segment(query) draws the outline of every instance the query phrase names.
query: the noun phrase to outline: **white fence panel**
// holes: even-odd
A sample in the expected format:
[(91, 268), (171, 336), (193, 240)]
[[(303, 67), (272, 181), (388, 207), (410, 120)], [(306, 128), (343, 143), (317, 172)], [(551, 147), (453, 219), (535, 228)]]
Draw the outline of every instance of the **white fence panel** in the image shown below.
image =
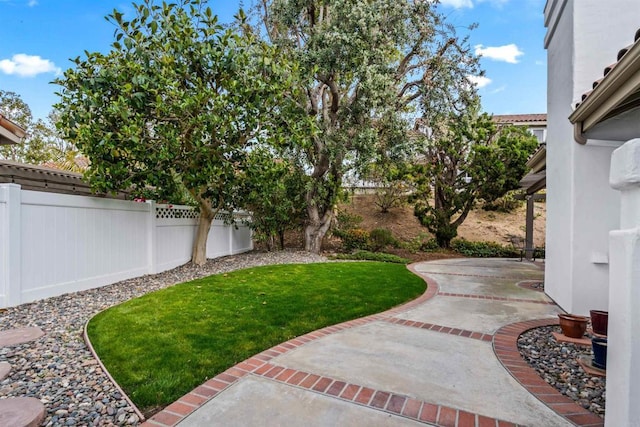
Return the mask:
[(207, 258), (215, 258), (231, 254), (230, 253), (231, 238), (230, 233), (230, 227), (224, 224), (223, 220), (214, 220), (209, 233), (207, 241)]
[(22, 301), (28, 301), (80, 290), (101, 286), (147, 273), (147, 239), (145, 226), (150, 207), (146, 204), (115, 200), (28, 191), (22, 191), (21, 223)]
[(248, 226), (239, 224), (236, 229), (235, 227), (231, 227), (231, 252), (235, 254), (247, 251), (253, 249), (252, 238), (252, 231)]
[(8, 287), (8, 275), (9, 271), (8, 260), (9, 241), (8, 216), (8, 188), (4, 188), (0, 187), (0, 307), (4, 307), (8, 305), (7, 297)]
[(156, 205), (156, 268), (154, 272), (160, 272), (172, 269), (187, 262), (191, 259), (192, 250), (198, 223), (198, 214), (192, 207), (186, 206)]
[[(21, 190), (18, 184), (0, 184), (0, 308), (66, 293), (98, 287), (146, 274), (165, 271), (190, 261), (199, 214), (190, 206), (157, 205), (153, 202), (144, 203), (91, 197)], [(207, 242), (207, 257), (212, 258), (233, 254), (253, 249), (251, 230), (241, 224), (237, 230), (219, 219), (214, 221)]]

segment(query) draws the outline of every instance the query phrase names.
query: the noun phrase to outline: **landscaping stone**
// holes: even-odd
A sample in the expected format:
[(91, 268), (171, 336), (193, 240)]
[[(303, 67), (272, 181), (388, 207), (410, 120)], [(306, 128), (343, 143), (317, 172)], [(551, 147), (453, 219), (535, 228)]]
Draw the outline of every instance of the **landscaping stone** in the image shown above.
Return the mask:
[[(107, 286), (76, 293), (68, 294), (10, 308), (0, 314), (0, 324), (5, 328), (39, 328), (46, 333), (43, 337), (34, 341), (17, 343), (0, 348), (0, 362), (8, 362), (12, 367), (9, 376), (0, 381), (0, 398), (13, 397), (36, 397), (47, 407), (43, 426), (91, 425), (137, 425), (140, 421), (134, 410), (104, 373), (87, 348), (82, 337), (84, 325), (95, 314), (109, 307), (150, 292), (183, 282), (210, 275), (256, 266), (289, 263), (306, 263), (327, 261), (324, 257), (303, 252), (282, 251), (269, 253), (255, 252), (211, 260), (201, 267), (188, 264), (163, 273), (135, 278)], [(0, 425), (10, 425), (0, 420)]]
[(0, 381), (4, 380), (8, 375), (11, 370), (11, 366), (9, 363), (5, 362), (0, 362)]
[(605, 412), (605, 378), (586, 373), (579, 363), (579, 358), (592, 358), (591, 349), (566, 342), (557, 342), (551, 332), (560, 333), (560, 326), (548, 326), (530, 330), (521, 335), (518, 340), (518, 347), (522, 356), (533, 369), (549, 384), (584, 408), (597, 415), (604, 416)]
[(5, 330), (0, 331), (0, 347), (12, 346), (18, 344), (26, 343), (37, 339), (43, 336), (44, 332), (40, 328), (36, 327), (27, 327), (25, 328), (16, 328)]
[(20, 397), (0, 400), (0, 426), (23, 427), (35, 427), (41, 424), (45, 417), (45, 407), (38, 399), (30, 397)]

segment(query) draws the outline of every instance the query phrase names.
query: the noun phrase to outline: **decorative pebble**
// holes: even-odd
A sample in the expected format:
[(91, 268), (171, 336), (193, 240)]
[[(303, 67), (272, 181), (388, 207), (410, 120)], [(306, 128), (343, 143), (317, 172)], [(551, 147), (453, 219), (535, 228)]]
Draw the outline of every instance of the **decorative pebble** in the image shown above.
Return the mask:
[(253, 252), (210, 260), (200, 268), (190, 263), (163, 273), (131, 279), (100, 288), (68, 294), (10, 308), (0, 313), (0, 325), (5, 329), (38, 326), (46, 333), (43, 337), (28, 343), (0, 348), (0, 362), (8, 362), (13, 367), (8, 377), (0, 383), (0, 397), (34, 397), (46, 403), (47, 415), (42, 425), (51, 426), (100, 425), (138, 425), (140, 420), (133, 409), (101, 370), (85, 345), (82, 336), (85, 323), (98, 312), (138, 296), (176, 284), (215, 274), (256, 266), (276, 264), (324, 262), (324, 257), (303, 252), (284, 251), (280, 252)]
[(578, 364), (578, 357), (583, 355), (592, 356), (591, 348), (568, 343), (559, 347), (551, 332), (560, 332), (560, 326), (548, 326), (529, 330), (521, 335), (518, 340), (518, 345), (520, 353), (527, 363), (549, 384), (584, 408), (597, 415), (604, 417), (605, 413), (605, 378), (589, 376)]

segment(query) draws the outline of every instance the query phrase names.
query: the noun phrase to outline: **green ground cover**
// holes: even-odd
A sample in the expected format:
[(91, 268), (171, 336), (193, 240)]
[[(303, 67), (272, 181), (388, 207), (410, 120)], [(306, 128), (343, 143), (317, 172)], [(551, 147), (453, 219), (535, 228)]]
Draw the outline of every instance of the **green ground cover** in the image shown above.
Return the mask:
[(141, 410), (148, 412), (172, 402), (208, 379), (255, 354), (289, 339), (326, 326), (380, 312), (415, 298), (424, 292), (426, 286), (423, 280), (412, 274), (403, 265), (374, 262), (280, 265), (253, 268), (209, 277), (181, 284), (134, 299), (100, 313), (89, 322), (88, 335), (98, 354), (109, 371)]

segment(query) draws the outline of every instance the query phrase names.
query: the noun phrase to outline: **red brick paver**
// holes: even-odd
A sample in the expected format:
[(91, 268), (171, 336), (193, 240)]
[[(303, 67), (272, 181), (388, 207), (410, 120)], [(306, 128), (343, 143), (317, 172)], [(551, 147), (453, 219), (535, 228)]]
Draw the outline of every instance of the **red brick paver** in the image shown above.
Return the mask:
[(558, 324), (557, 319), (547, 319), (549, 318), (516, 323), (505, 326), (498, 330), (494, 336), (494, 352), (507, 371), (532, 394), (561, 416), (578, 426), (604, 426), (604, 420), (598, 416), (583, 408), (548, 384), (521, 358), (517, 345), (517, 340), (520, 335), (530, 329)]

